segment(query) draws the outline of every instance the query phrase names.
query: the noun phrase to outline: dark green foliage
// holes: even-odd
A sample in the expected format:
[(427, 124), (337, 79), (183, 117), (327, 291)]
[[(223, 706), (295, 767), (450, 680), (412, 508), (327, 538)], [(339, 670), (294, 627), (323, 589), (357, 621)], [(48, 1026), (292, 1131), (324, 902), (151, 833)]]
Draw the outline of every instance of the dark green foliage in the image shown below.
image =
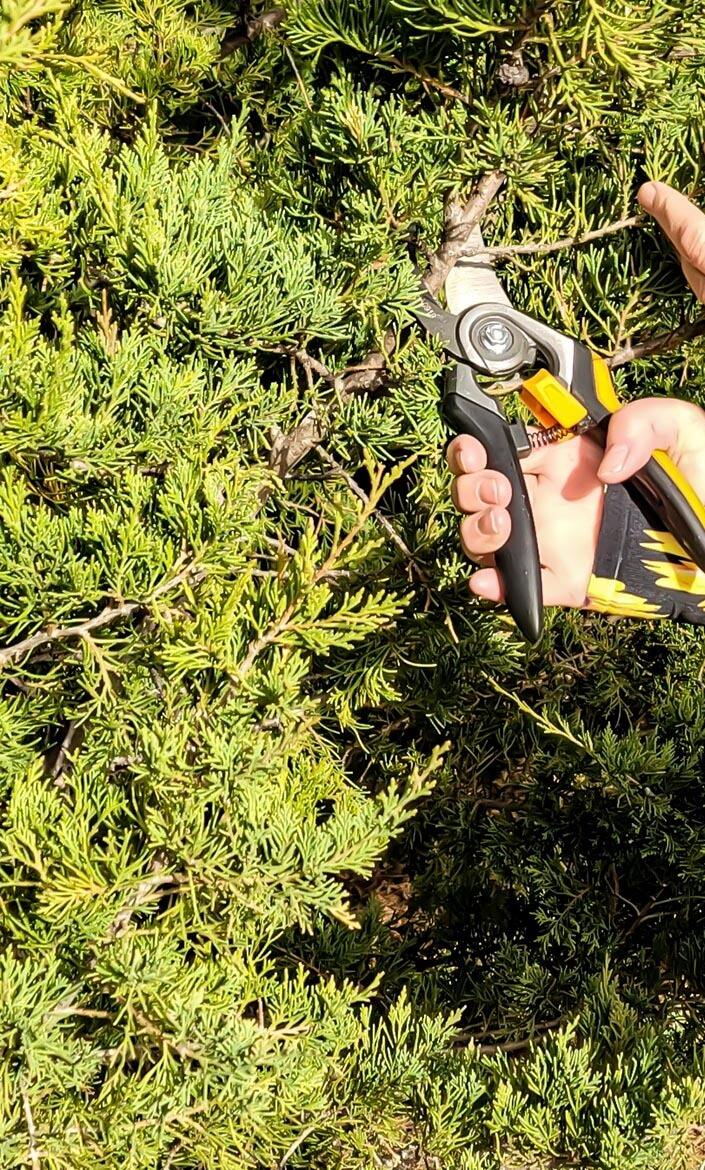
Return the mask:
[[(445, 200), (468, 195), (485, 170), (501, 166), (508, 178), (484, 222), (486, 237), (499, 245), (578, 234), (634, 213), (634, 189), (647, 174), (699, 192), (702, 142), (703, 4), (432, 0), (298, 0), (271, 7), (212, 0), (8, 0), (0, 6), (0, 728), (0, 1168), (182, 1170), (427, 1166), (442, 1170), (547, 1170), (565, 1165), (615, 1170), (695, 1170), (704, 1157), (705, 1077), (701, 1052), (705, 982), (705, 715), (702, 632), (553, 613), (542, 646), (527, 651), (505, 616), (470, 601), (441, 452), (445, 435), (436, 410), (443, 360), (410, 323), (418, 265), (440, 241)], [(504, 261), (502, 272), (516, 302), (605, 351), (667, 331), (695, 311), (676, 264), (650, 225), (580, 247)], [(702, 342), (620, 368), (624, 394), (680, 393), (705, 402)], [(309, 439), (283, 482), (270, 458), (292, 435)], [(366, 355), (383, 348), (394, 329), (386, 376), (364, 390)]]

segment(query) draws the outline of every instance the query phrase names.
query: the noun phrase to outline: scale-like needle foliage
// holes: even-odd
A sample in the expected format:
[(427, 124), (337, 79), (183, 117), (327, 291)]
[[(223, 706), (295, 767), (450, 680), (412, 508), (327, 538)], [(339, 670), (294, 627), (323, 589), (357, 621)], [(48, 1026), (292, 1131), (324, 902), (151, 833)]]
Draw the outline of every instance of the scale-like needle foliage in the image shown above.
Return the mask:
[[(701, 1053), (705, 988), (705, 709), (701, 631), (552, 613), (542, 646), (528, 651), (505, 616), (470, 600), (442, 452), (446, 435), (437, 411), (444, 360), (412, 323), (418, 269), (442, 240), (445, 205), (497, 168), (507, 177), (483, 222), (489, 244), (545, 243), (633, 216), (635, 188), (648, 174), (699, 196), (704, 125), (702, 2), (428, 0), (283, 0), (282, 4), (135, 0), (5, 0), (0, 12), (0, 1170), (368, 1170), (372, 1167), (447, 1170), (694, 1170), (705, 1156), (705, 1070)], [(501, 272), (516, 304), (608, 352), (669, 332), (697, 313), (675, 261), (651, 225), (610, 231), (588, 245), (502, 259)], [(623, 393), (705, 396), (704, 348), (699, 341), (619, 367)]]

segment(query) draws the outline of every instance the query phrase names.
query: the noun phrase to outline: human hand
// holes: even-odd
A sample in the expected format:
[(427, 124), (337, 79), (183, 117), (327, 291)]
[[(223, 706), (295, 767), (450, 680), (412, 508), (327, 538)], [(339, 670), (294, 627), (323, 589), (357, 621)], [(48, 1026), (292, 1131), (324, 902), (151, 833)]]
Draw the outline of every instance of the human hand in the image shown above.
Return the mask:
[[(665, 450), (701, 498), (705, 500), (705, 412), (695, 405), (681, 400), (651, 398), (629, 403), (611, 418), (605, 450), (587, 434), (534, 451), (521, 463), (535, 521), (542, 572), (544, 603), (548, 606), (588, 608), (587, 591), (594, 564), (603, 510), (603, 489), (606, 484), (622, 482), (644, 466), (655, 449)], [(507, 508), (511, 495), (510, 483), (502, 474), (488, 470), (485, 448), (473, 437), (461, 434), (452, 441), (446, 454), (454, 476), (453, 497), (457, 507), (466, 514), (461, 524), (461, 540), (467, 555), (485, 565), (469, 579), (474, 594), (497, 602), (504, 600), (503, 586), (492, 559), (509, 537), (511, 522)]]
[(642, 208), (654, 217), (678, 253), (684, 274), (693, 291), (701, 302), (705, 302), (705, 214), (685, 196), (665, 183), (653, 181), (643, 184), (636, 195)]
[[(698, 406), (678, 400), (646, 399), (626, 405), (611, 419), (605, 451), (587, 435), (534, 451), (522, 464), (536, 525), (546, 606), (588, 607), (587, 590), (593, 569), (603, 511), (604, 485), (624, 481), (645, 465), (654, 450), (665, 449), (701, 498), (705, 501), (705, 413)], [(461, 525), (461, 539), (468, 556), (486, 565), (471, 577), (470, 588), (479, 596), (498, 602), (504, 599), (502, 582), (493, 564), (493, 556), (507, 541), (511, 523), (507, 508), (512, 493), (509, 481), (501, 474), (487, 470), (487, 454), (480, 443), (469, 436), (459, 436), (448, 446), (447, 459), (454, 476), (453, 497), (458, 508), (467, 515)], [(663, 183), (649, 182), (637, 194), (642, 207), (653, 215), (677, 250), (685, 275), (696, 295), (705, 302), (705, 215), (684, 196)]]

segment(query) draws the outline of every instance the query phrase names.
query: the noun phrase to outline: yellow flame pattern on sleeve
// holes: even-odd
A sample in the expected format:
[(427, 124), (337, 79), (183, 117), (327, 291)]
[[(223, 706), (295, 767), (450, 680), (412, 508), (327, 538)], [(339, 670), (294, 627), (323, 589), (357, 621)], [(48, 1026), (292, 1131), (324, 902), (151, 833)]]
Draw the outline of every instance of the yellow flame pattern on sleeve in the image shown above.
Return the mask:
[(635, 594), (628, 593), (622, 582), (609, 578), (603, 578), (593, 575), (590, 580), (587, 592), (589, 608), (597, 612), (622, 616), (656, 619), (669, 616), (662, 612), (659, 606)]
[[(674, 536), (666, 532), (646, 530), (645, 535), (651, 539), (642, 543), (642, 548), (676, 557), (678, 561), (642, 560), (643, 565), (655, 578), (655, 583), (658, 588), (684, 593), (705, 598), (705, 573), (696, 566)], [(699, 608), (705, 609), (705, 601), (697, 603)]]
[(677, 563), (660, 561), (643, 561), (644, 566), (656, 577), (656, 585), (661, 588), (680, 591), (693, 595), (705, 597), (705, 574), (691, 562), (686, 561)]
[(672, 534), (663, 531), (647, 530), (645, 532), (645, 536), (650, 538), (650, 541), (642, 542), (641, 547), (652, 551), (659, 552), (665, 555), (676, 556), (683, 560), (689, 560), (688, 555)]

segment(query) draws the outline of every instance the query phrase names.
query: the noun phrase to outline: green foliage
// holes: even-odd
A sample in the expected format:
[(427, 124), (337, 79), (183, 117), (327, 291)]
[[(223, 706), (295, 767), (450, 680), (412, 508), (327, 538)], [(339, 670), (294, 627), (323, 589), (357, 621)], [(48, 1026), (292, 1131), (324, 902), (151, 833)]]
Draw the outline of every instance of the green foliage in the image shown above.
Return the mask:
[[(7, 0), (0, 8), (0, 1167), (40, 1170), (182, 1170), (425, 1166), (440, 1170), (692, 1170), (702, 1162), (705, 1080), (702, 1058), (705, 709), (700, 631), (553, 613), (542, 646), (527, 650), (506, 617), (469, 600), (442, 451), (445, 435), (437, 410), (443, 360), (410, 323), (419, 263), (439, 243), (446, 199), (468, 195), (484, 170), (501, 166), (508, 179), (483, 224), (493, 244), (556, 239), (632, 215), (635, 186), (648, 174), (699, 193), (704, 119), (701, 0), (514, 4), (482, 0), (293, 0), (274, 6), (176, 0)], [(576, 248), (504, 260), (502, 274), (517, 303), (603, 351), (667, 330), (693, 311), (677, 266), (653, 228), (646, 225)], [(625, 395), (678, 392), (705, 402), (701, 341), (620, 370)], [(391, 347), (385, 377), (370, 379), (368, 354)]]

